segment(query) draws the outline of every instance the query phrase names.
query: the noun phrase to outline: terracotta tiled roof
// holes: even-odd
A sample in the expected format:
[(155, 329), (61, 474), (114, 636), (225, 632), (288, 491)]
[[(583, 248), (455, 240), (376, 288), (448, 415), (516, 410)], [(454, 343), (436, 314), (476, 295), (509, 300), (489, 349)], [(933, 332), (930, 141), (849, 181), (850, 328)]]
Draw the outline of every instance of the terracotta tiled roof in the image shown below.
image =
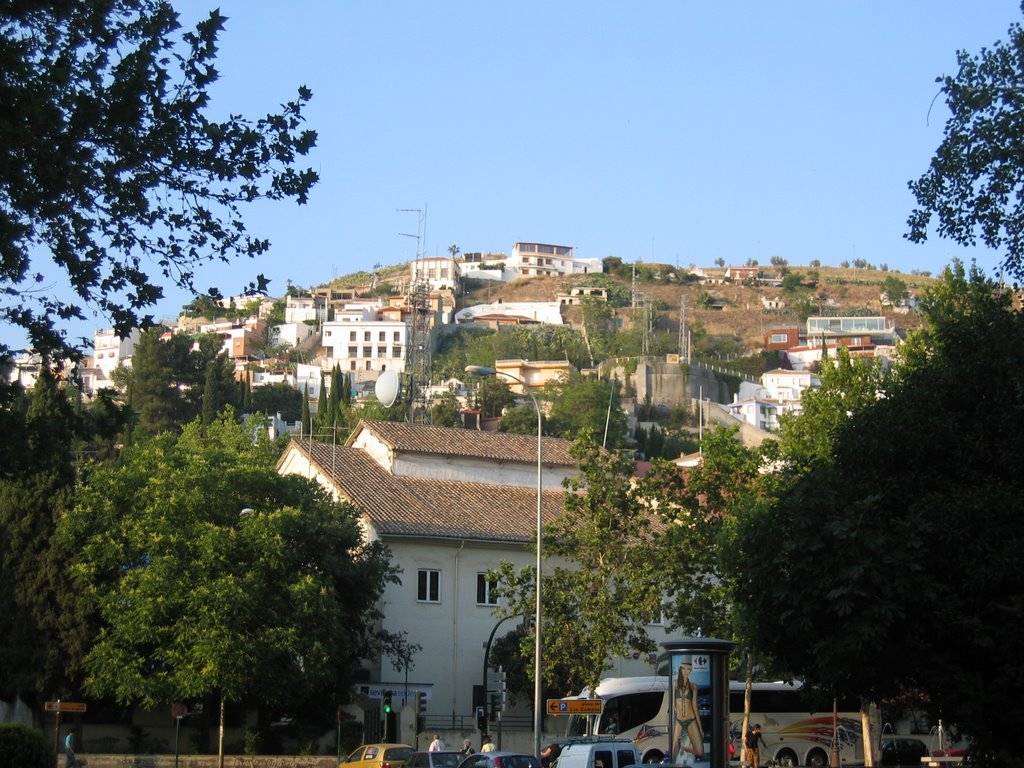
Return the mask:
[[(309, 458), (343, 495), (363, 512), (381, 536), (413, 536), (425, 538), (463, 538), (490, 541), (523, 542), (532, 540), (536, 527), (536, 489), (530, 488), (393, 476), (360, 449), (317, 442), (293, 441), (291, 446)], [(555, 519), (564, 510), (564, 490), (545, 490), (542, 495), (542, 520), (547, 523)], [(463, 430), (438, 430), (445, 433)]]
[[(486, 432), (475, 430), (414, 425), (396, 422), (361, 420), (346, 445), (352, 445), (360, 429), (367, 429), (392, 448), (399, 451), (519, 462), (536, 463), (537, 453), (537, 437), (533, 436)], [(542, 464), (574, 467), (575, 463), (569, 453), (570, 442), (562, 438), (544, 437), (542, 441)]]

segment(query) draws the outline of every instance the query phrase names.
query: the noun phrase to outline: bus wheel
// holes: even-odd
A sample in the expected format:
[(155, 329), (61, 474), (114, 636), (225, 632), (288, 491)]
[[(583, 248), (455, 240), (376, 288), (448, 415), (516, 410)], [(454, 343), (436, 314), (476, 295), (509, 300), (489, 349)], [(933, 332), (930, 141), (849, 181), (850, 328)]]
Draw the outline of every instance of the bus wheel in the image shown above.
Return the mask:
[(816, 749), (809, 753), (807, 760), (809, 765), (813, 768), (826, 768), (829, 764), (829, 759), (824, 751)]
[(795, 768), (799, 763), (796, 755), (793, 751), (786, 749), (780, 751), (776, 757), (777, 762), (782, 766), (789, 768)]
[(643, 764), (658, 764), (662, 762), (665, 756), (660, 752), (656, 750), (652, 750), (644, 755), (643, 760)]

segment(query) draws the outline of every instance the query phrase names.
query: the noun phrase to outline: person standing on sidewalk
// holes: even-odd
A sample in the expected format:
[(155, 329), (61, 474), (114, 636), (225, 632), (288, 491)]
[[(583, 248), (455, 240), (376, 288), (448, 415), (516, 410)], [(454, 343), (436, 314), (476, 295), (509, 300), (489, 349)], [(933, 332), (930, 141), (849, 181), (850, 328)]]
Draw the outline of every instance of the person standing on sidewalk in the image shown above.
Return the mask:
[(73, 768), (77, 761), (74, 751), (74, 739), (75, 729), (73, 726), (65, 737), (64, 748), (66, 759), (66, 768)]
[(750, 765), (750, 768), (759, 768), (760, 762), (759, 745), (763, 745), (767, 746), (761, 733), (761, 724), (755, 723), (752, 728), (748, 731), (744, 738), (744, 747), (746, 751), (746, 758)]

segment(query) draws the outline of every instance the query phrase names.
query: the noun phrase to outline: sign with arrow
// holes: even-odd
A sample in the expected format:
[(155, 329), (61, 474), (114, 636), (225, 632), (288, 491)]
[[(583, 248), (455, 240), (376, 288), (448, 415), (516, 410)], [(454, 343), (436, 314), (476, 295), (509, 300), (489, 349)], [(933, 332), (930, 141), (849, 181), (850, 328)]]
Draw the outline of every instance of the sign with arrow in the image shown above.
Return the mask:
[(546, 710), (548, 714), (556, 715), (569, 714), (601, 714), (603, 707), (603, 699), (547, 699), (547, 703)]

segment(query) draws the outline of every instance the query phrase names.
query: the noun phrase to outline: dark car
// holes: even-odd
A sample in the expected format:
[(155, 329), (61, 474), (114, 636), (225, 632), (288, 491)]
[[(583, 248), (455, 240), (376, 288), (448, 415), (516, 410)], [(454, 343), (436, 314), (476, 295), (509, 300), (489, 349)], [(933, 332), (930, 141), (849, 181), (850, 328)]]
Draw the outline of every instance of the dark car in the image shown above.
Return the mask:
[(881, 742), (881, 765), (912, 766), (921, 766), (921, 758), (930, 755), (927, 745), (919, 739), (907, 738), (896, 738)]
[(420, 751), (412, 754), (404, 763), (404, 768), (456, 768), (464, 756), (462, 753), (455, 751), (438, 751), (434, 752), (424, 751)]
[(495, 751), (487, 753), (477, 753), (466, 758), (457, 768), (542, 768), (537, 757), (529, 754), (511, 752)]

